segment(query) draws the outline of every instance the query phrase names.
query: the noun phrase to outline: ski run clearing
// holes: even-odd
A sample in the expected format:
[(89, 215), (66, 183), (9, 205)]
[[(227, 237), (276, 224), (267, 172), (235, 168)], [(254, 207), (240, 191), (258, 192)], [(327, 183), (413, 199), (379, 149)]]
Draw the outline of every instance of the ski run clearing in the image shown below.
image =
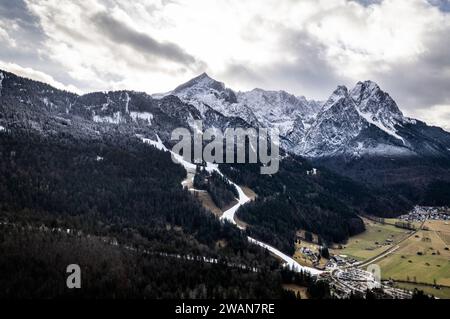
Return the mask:
[[(250, 237), (248, 237), (248, 241), (265, 249), (266, 249), (276, 256), (283, 260), (285, 267), (288, 267), (294, 271), (299, 272), (308, 272), (312, 275), (319, 275), (324, 272), (313, 268), (303, 266), (290, 257), (273, 247), (267, 244)], [(235, 220), (235, 215), (239, 208), (251, 200), (244, 192), (241, 187), (231, 181), (224, 175), (221, 172), (216, 164), (207, 163), (206, 170), (209, 172), (215, 171), (225, 178), (237, 188), (239, 196), (238, 201), (236, 205), (225, 211), (220, 219), (231, 223), (242, 230), (242, 228), (238, 226)], [(156, 136), (157, 140), (155, 141), (138, 135), (142, 142), (153, 146), (159, 150), (163, 151), (170, 152), (172, 159), (183, 166), (187, 171), (189, 176), (190, 174), (195, 174), (196, 165), (187, 161), (181, 156), (167, 149), (157, 134)], [(183, 187), (187, 182), (186, 180), (182, 182)], [(190, 175), (189, 179), (193, 179), (193, 175)]]

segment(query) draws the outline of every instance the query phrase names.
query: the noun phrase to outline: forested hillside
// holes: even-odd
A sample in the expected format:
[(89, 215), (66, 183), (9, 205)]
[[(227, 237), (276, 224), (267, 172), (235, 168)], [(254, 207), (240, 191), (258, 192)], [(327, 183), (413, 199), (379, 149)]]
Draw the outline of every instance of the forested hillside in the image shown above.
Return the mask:
[(248, 229), (249, 234), (283, 249), (287, 253), (293, 253), (295, 235), (298, 230), (303, 229), (318, 234), (325, 242), (340, 242), (364, 230), (364, 226), (358, 214), (364, 213), (385, 216), (394, 215), (409, 210), (411, 203), (404, 198), (377, 190), (368, 188), (349, 179), (341, 177), (323, 168), (318, 168), (316, 176), (312, 174), (313, 166), (301, 157), (291, 155), (285, 158), (280, 165), (280, 171), (272, 176), (265, 176), (259, 175), (259, 168), (255, 165), (221, 165), (221, 170), (233, 180), (242, 185), (250, 186), (258, 195), (257, 200), (241, 208), (238, 212), (238, 217), (250, 225)]
[[(68, 264), (79, 263), (84, 271), (85, 288), (79, 296), (88, 297), (207, 298), (279, 298), (284, 296), (278, 262), (258, 247), (248, 243), (246, 236), (230, 224), (221, 222), (203, 208), (180, 184), (186, 173), (182, 167), (171, 162), (169, 154), (161, 152), (134, 139), (95, 141), (72, 140), (63, 136), (43, 137), (38, 135), (1, 133), (0, 138), (0, 275), (1, 297), (77, 297), (77, 293), (65, 289), (65, 271)], [(218, 259), (219, 265), (162, 257), (159, 253), (199, 256)], [(255, 267), (258, 272), (233, 268), (228, 264)], [(139, 253), (143, 251), (150, 252), (150, 255)], [(70, 228), (70, 236), (65, 233)]]

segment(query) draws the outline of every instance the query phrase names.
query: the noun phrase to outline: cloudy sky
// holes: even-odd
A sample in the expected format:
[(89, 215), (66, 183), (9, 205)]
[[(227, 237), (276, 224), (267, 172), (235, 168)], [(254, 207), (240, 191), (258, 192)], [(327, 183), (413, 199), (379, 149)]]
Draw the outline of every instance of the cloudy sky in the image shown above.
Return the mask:
[(179, 84), (201, 73), (205, 72), (236, 90), (247, 90), (256, 87), (267, 89), (283, 89), (292, 93), (316, 99), (326, 99), (338, 84), (353, 87), (358, 80), (373, 80), (392, 95), (406, 114), (450, 129), (450, 0), (161, 0), (0, 0), (0, 68), (79, 93), (101, 90), (132, 89), (152, 93), (169, 91)]

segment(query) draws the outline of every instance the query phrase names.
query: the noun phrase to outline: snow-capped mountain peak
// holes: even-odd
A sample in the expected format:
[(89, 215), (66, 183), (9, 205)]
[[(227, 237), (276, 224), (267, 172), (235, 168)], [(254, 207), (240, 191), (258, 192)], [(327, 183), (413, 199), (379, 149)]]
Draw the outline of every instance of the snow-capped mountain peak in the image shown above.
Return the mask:
[(174, 94), (179, 93), (186, 91), (190, 91), (192, 88), (199, 89), (204, 89), (202, 90), (211, 89), (222, 90), (226, 87), (225, 86), (224, 84), (211, 78), (206, 72), (203, 73), (180, 85), (173, 91)]
[(183, 102), (191, 104), (198, 109), (201, 114), (204, 114), (212, 109), (213, 110), (227, 116), (235, 116), (234, 112), (230, 105), (237, 103), (237, 99), (233, 90), (226, 88), (225, 84), (212, 78), (205, 73), (202, 74), (184, 83), (165, 95), (174, 95), (181, 99)]
[(349, 93), (352, 99), (358, 107), (361, 112), (367, 113), (371, 113), (375, 115), (381, 113), (389, 113), (393, 117), (400, 120), (404, 117), (402, 113), (393, 99), (386, 92), (382, 91), (376, 83), (372, 81), (366, 81), (364, 82), (358, 82), (354, 89)]
[(369, 123), (376, 126), (388, 134), (400, 140), (405, 144), (404, 139), (398, 135), (396, 128), (397, 125), (402, 125), (406, 120), (394, 100), (373, 81), (366, 81), (364, 82), (358, 82), (353, 90), (349, 94), (361, 116)]
[(358, 156), (368, 152), (387, 152), (391, 154), (404, 154), (409, 151), (410, 144), (400, 134), (398, 130), (406, 123), (412, 123), (409, 119), (405, 118), (393, 99), (386, 93), (373, 81), (357, 82), (355, 87), (350, 91), (344, 86), (339, 86), (325, 103), (310, 129), (305, 132), (301, 148), (296, 148), (298, 154), (315, 157), (331, 156), (344, 153)]

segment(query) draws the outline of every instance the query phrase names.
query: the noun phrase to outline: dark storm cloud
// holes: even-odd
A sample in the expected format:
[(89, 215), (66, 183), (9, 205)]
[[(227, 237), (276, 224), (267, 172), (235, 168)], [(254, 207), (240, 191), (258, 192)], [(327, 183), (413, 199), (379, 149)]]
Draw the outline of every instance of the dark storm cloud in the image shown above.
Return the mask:
[(40, 70), (53, 76), (57, 80), (65, 83), (69, 82), (73, 84), (82, 86), (82, 83), (76, 81), (70, 77), (60, 64), (54, 61), (46, 55), (44, 50), (40, 51), (45, 47), (45, 43), (47, 36), (41, 27), (39, 18), (32, 14), (28, 8), (24, 0), (0, 0), (0, 20), (7, 26), (6, 30), (8, 34), (14, 41), (14, 45), (11, 43), (1, 43), (0, 60), (6, 63), (14, 63), (26, 67)]
[(233, 79), (239, 79), (239, 84), (251, 85), (255, 85), (261, 87), (266, 87), (268, 84), (265, 75), (255, 71), (253, 68), (249, 67), (238, 62), (231, 62), (226, 67), (225, 71), (218, 75), (219, 78), (225, 80), (229, 84), (233, 84)]
[(363, 5), (364, 6), (368, 6), (374, 4), (379, 4), (384, 0), (348, 0), (350, 1), (357, 2)]
[(229, 64), (223, 76), (231, 82), (238, 76), (241, 81), (251, 83), (259, 87), (276, 90), (280, 89), (299, 94), (306, 95), (311, 98), (327, 98), (339, 84), (352, 83), (345, 77), (337, 75), (334, 67), (328, 60), (326, 56), (326, 47), (305, 32), (288, 29), (284, 29), (280, 34), (282, 35), (279, 40), (279, 46), (283, 51), (287, 52), (291, 55), (291, 59), (281, 59), (275, 63), (263, 66), (252, 67), (248, 65), (233, 63)]
[(38, 46), (44, 41), (46, 37), (39, 24), (39, 19), (31, 14), (23, 0), (0, 0), (0, 18), (2, 22), (7, 25), (7, 32), (21, 48), (23, 51)]
[(450, 105), (450, 37), (448, 37), (447, 30), (442, 30), (435, 33), (427, 39), (426, 44), (427, 50), (413, 61), (409, 62), (399, 62), (394, 65), (392, 70), (387, 73), (373, 73), (385, 86), (386, 85), (399, 102), (400, 106), (410, 111), (414, 111), (426, 107), (434, 105)]
[(91, 20), (105, 36), (114, 42), (129, 46), (142, 53), (145, 55), (162, 58), (186, 65), (198, 64), (198, 62), (195, 58), (187, 53), (177, 45), (169, 42), (159, 42), (147, 34), (132, 29), (118, 20), (105, 13), (98, 13), (91, 18)]
[(22, 0), (0, 0), (0, 16), (4, 19), (17, 20), (23, 25), (27, 25), (33, 28), (37, 28), (38, 24), (37, 25), (38, 19), (31, 14), (28, 9), (24, 1)]
[(309, 91), (318, 94), (325, 91), (329, 92), (339, 84), (344, 83), (345, 79), (339, 77), (335, 71), (335, 65), (331, 64), (327, 57), (327, 50), (326, 46), (307, 33), (302, 31), (290, 30), (283, 30), (283, 35), (280, 40), (280, 45), (292, 54), (295, 57), (292, 62), (286, 63), (282, 61), (271, 68), (274, 70), (280, 70), (280, 76), (286, 73), (287, 80), (293, 83), (298, 82), (300, 86), (299, 89), (305, 88)]

